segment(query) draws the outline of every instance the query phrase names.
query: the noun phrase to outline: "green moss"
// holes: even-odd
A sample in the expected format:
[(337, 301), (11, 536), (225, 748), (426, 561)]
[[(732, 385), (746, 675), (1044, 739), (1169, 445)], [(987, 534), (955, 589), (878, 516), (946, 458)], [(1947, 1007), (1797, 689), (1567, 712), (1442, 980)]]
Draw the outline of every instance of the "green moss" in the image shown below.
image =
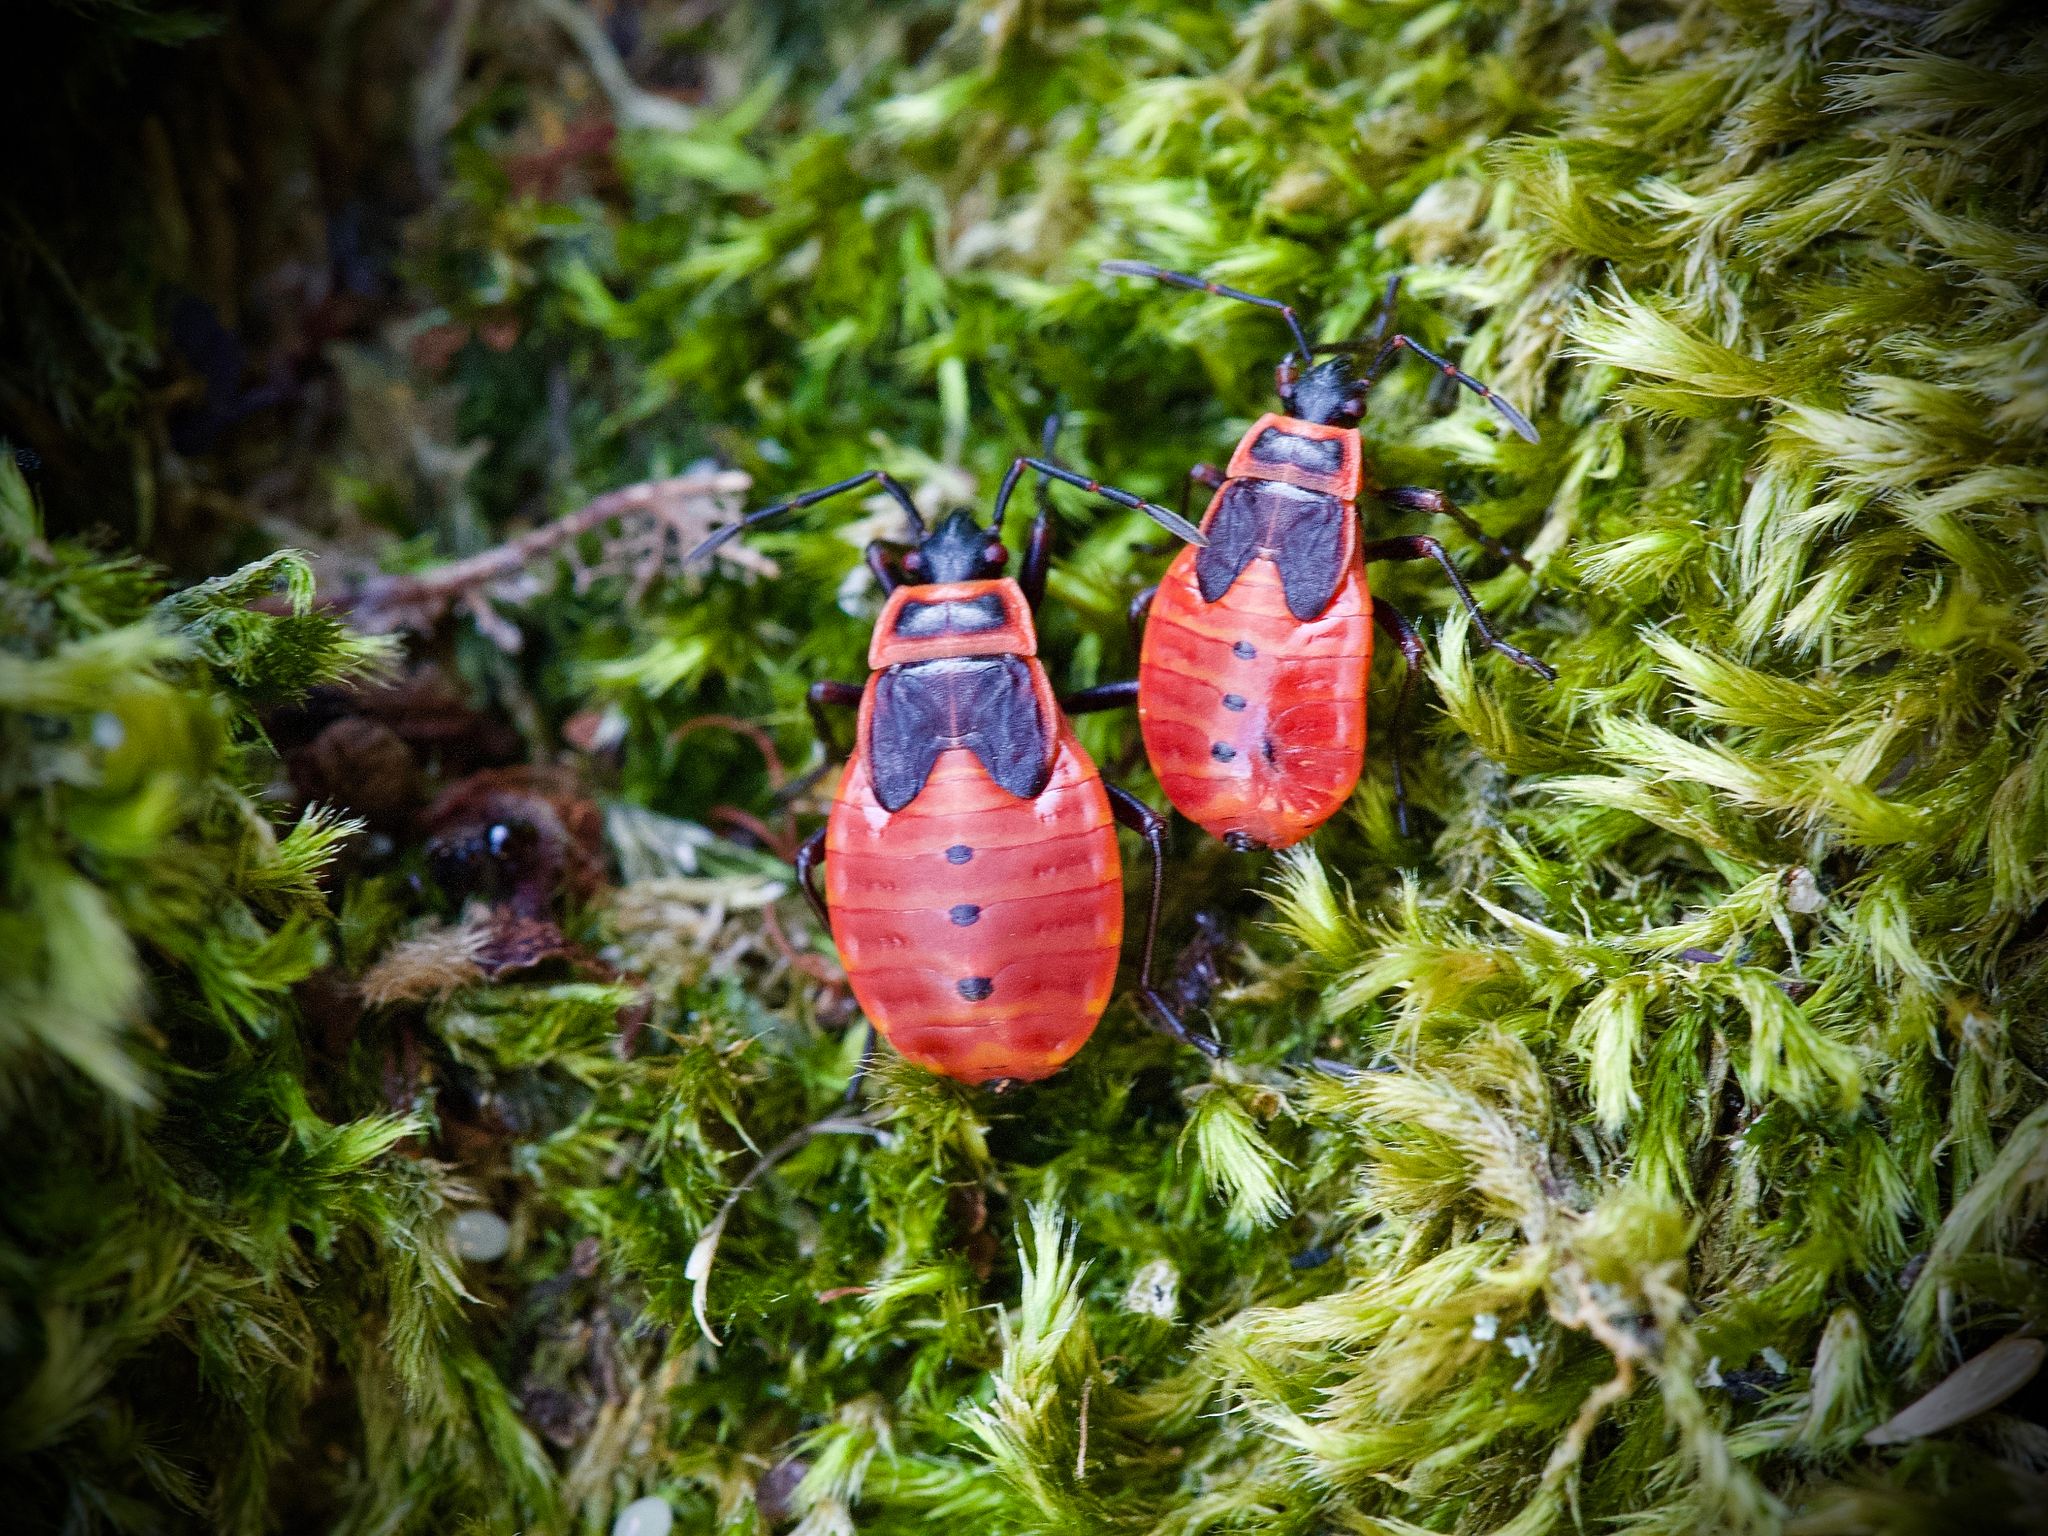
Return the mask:
[[(432, 907), (406, 890), (418, 847), (320, 878), (346, 828), (329, 814), (276, 830), (253, 792), (275, 772), (261, 724), (280, 701), (394, 658), (316, 608), (295, 555), (165, 597), (142, 566), (45, 542), (23, 487), (6, 481), (5, 769), (6, 1351), (21, 1384), (3, 1431), (39, 1510), (83, 1529), (600, 1530), (630, 1497), (659, 1492), (688, 1529), (902, 1532), (960, 1520), (998, 1531), (1901, 1532), (2029, 1520), (2045, 1505), (2038, 1391), (1904, 1447), (1862, 1439), (1972, 1353), (2043, 1317), (2042, 904), (2048, 897), (2043, 591), (2043, 39), (2016, 8), (1833, 5), (1275, 4), (901, 7), (820, 25), (806, 7), (753, 7), (644, 34), (630, 66), (700, 83), (687, 114), (596, 77), (552, 4), (469, 32), (443, 191), (411, 224), (408, 311), (464, 340), (445, 379), (365, 342), (307, 526), (395, 527), (406, 564), (712, 454), (751, 473), (757, 500), (883, 466), (939, 503), (978, 502), (1056, 407), (1071, 461), (1162, 501), (1265, 407), (1284, 331), (1249, 307), (1094, 276), (1100, 259), (1137, 255), (1291, 299), (1330, 336), (1357, 330), (1398, 271), (1403, 325), (1531, 410), (1536, 447), (1418, 370), (1389, 377), (1367, 424), (1384, 482), (1439, 485), (1534, 562), (1533, 577), (1444, 531), (1485, 602), (1557, 684), (1485, 656), (1429, 571), (1389, 569), (1383, 590), (1426, 623), (1433, 661), (1413, 775), (1419, 835), (1397, 832), (1387, 754), (1312, 848), (1255, 866), (1180, 828), (1169, 939), (1191, 943), (1198, 909), (1231, 927), (1211, 1020), (1232, 1054), (1213, 1070), (1116, 1007), (1069, 1071), (1000, 1100), (884, 1062), (864, 1091), (885, 1136), (817, 1135), (728, 1201), (768, 1148), (836, 1109), (859, 1044), (780, 865), (711, 831), (726, 805), (780, 826), (757, 747), (685, 724), (709, 712), (764, 722), (786, 763), (807, 762), (804, 686), (860, 673), (874, 598), (858, 571), (865, 512), (836, 504), (753, 540), (778, 569), (634, 585), (614, 574), (504, 594), (518, 655), (465, 628), (453, 659), (540, 759), (578, 710), (610, 709), (624, 740), (585, 770), (629, 878), (567, 915), (602, 971), (479, 982), (347, 1014), (339, 1047), (316, 1020)], [(1128, 673), (1124, 604), (1161, 567), (1141, 520), (1064, 500), (1044, 651), (1065, 686)], [(442, 1232), (466, 1180), (514, 1220), (509, 1258), (460, 1268)], [(532, 156), (606, 113), (640, 124), (536, 177)], [(1083, 739), (1114, 762), (1131, 727), (1097, 717)]]

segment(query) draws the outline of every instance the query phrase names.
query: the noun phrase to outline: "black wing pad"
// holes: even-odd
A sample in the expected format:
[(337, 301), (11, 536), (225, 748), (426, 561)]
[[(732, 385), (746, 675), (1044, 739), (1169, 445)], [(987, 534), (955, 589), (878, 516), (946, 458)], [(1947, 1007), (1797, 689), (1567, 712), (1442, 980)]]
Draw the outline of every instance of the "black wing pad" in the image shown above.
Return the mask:
[(1262, 552), (1265, 519), (1261, 514), (1253, 494), (1259, 483), (1240, 479), (1227, 481), (1219, 494), (1214, 514), (1204, 531), (1209, 543), (1197, 550), (1196, 573), (1198, 588), (1205, 603), (1219, 602), (1254, 556)]
[(1351, 513), (1338, 499), (1318, 492), (1295, 492), (1304, 498), (1279, 540), (1276, 559), (1289, 612), (1299, 621), (1308, 622), (1320, 616), (1329, 606), (1345, 573), (1348, 553), (1346, 535)]
[(1225, 484), (1206, 532), (1210, 542), (1196, 554), (1197, 585), (1205, 602), (1219, 601), (1255, 555), (1272, 558), (1280, 574), (1289, 613), (1305, 623), (1326, 611), (1345, 573), (1349, 553), (1346, 537), (1350, 508), (1336, 497), (1274, 481), (1235, 479)]
[(947, 658), (886, 668), (877, 679), (869, 742), (870, 775), (878, 801), (892, 814), (910, 803), (922, 790), (941, 751), (963, 747), (973, 752), (999, 786), (1020, 799), (1036, 799), (1050, 778), (1057, 743), (1053, 722), (1044, 717), (1029, 665), (1021, 657), (1005, 656)]

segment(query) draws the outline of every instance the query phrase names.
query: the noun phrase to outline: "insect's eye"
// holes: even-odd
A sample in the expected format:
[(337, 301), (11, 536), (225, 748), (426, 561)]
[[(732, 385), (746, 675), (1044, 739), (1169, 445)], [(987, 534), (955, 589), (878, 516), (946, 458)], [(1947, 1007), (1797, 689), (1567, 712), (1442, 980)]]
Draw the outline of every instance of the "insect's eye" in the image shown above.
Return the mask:
[(1001, 565), (1006, 558), (1007, 552), (1005, 546), (998, 542), (992, 542), (984, 549), (983, 556), (984, 563), (991, 565)]
[(1291, 395), (1299, 378), (1299, 370), (1294, 360), (1290, 357), (1282, 361), (1276, 368), (1276, 385), (1279, 393), (1284, 397)]
[(917, 571), (924, 569), (924, 560), (921, 554), (917, 552), (912, 552), (905, 556), (903, 563), (906, 570)]

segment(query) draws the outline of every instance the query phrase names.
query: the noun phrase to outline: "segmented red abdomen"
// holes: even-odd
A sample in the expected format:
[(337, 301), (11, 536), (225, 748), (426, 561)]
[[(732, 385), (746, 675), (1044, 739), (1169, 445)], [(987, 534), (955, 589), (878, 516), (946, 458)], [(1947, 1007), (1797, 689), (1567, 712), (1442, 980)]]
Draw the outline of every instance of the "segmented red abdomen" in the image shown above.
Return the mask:
[(1036, 1080), (1054, 1073), (1086, 1042), (1113, 992), (1123, 928), (1121, 869), (1110, 807), (1096, 767), (1062, 720), (1051, 778), (1036, 799), (1021, 799), (1000, 787), (972, 751), (944, 750), (917, 796), (892, 815), (877, 800), (863, 748), (842, 775), (826, 832), (825, 889), (832, 931), (856, 997), (874, 1026), (906, 1057), (930, 1070), (971, 1083), (1003, 1078)]
[(1277, 566), (1264, 556), (1253, 558), (1216, 602), (1205, 602), (1197, 585), (1195, 548), (1184, 548), (1175, 558), (1152, 604), (1141, 651), (1138, 710), (1147, 756), (1167, 796), (1182, 813), (1220, 838), (1272, 848), (1291, 846), (1314, 831), (1348, 800), (1362, 769), (1366, 738), (1366, 699), (1373, 647), (1370, 594), (1364, 569), (1354, 550), (1333, 599), (1319, 617), (1303, 622), (1289, 612)]

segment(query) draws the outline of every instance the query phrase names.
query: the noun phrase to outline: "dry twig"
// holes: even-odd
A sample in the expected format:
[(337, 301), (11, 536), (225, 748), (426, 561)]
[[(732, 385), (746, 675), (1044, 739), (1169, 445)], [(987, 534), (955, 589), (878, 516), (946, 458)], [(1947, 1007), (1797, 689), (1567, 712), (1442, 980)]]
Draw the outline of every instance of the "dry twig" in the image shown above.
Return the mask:
[(640, 587), (672, 552), (679, 552), (725, 513), (729, 500), (750, 488), (751, 478), (741, 471), (709, 471), (638, 483), (603, 494), (579, 509), (488, 550), (425, 572), (378, 576), (363, 585), (350, 604), (357, 627), (371, 632), (430, 631), (453, 607), (460, 606), (505, 650), (518, 650), (519, 634), (491, 605), (490, 589), (522, 575), (535, 560), (572, 546), (577, 539), (613, 521), (644, 520), (648, 526), (633, 542)]

